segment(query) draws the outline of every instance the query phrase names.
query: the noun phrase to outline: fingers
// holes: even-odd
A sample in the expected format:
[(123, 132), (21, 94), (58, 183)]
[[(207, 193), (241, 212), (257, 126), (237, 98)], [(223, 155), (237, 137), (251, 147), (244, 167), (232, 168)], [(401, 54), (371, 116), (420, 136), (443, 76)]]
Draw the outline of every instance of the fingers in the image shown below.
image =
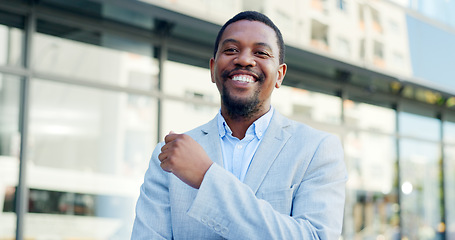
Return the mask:
[(169, 131), (171, 132), (167, 135), (166, 135), (164, 139), (166, 144), (176, 139), (180, 134), (177, 134), (172, 131)]
[(158, 158), (160, 161), (161, 162), (165, 161), (167, 158), (167, 153), (163, 152), (161, 152), (158, 156)]
[(160, 166), (163, 170), (167, 172), (172, 173), (172, 169), (168, 163), (167, 161), (163, 161), (165, 162), (161, 162)]
[(178, 134), (176, 134), (172, 131), (169, 131), (171, 132), (167, 135), (166, 135), (164, 139), (165, 143), (161, 149), (161, 152), (165, 152), (170, 146), (170, 143), (175, 140), (178, 136)]
[(170, 131), (170, 132), (165, 138), (165, 143), (161, 149), (161, 153), (158, 155), (158, 159), (161, 161), (160, 166), (164, 171), (168, 172), (172, 172), (172, 168), (170, 167), (173, 165), (168, 162), (168, 157), (169, 157), (171, 153), (170, 153), (169, 149), (172, 149), (172, 141), (174, 141), (179, 135), (180, 134), (176, 134), (172, 131)]
[(168, 153), (163, 153), (163, 152), (158, 155), (158, 159), (161, 161), (160, 166), (164, 171), (168, 172), (172, 172), (172, 164), (169, 163), (168, 158)]

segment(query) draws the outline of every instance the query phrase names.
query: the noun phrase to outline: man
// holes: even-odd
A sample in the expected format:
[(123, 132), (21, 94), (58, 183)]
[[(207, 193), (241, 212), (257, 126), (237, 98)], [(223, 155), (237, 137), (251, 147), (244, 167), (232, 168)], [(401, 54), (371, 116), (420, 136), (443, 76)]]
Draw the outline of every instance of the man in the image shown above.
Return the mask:
[(341, 232), (345, 193), (346, 173), (341, 145), (336, 137), (285, 118), (271, 107), (271, 94), (274, 88), (280, 88), (286, 72), (284, 61), (284, 44), (280, 31), (265, 15), (251, 11), (239, 13), (222, 27), (216, 40), (214, 56), (210, 61), (211, 80), (216, 84), (221, 96), (221, 108), (219, 114), (211, 121), (185, 134), (170, 133), (155, 149), (138, 199), (132, 239), (294, 239), (338, 239)]

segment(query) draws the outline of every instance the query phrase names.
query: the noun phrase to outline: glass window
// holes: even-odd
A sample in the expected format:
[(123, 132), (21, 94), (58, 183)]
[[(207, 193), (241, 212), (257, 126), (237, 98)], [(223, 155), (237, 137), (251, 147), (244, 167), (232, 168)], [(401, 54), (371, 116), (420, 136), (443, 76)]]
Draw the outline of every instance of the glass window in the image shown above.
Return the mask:
[(445, 121), (443, 123), (443, 128), (444, 132), (443, 134), (444, 138), (444, 142), (451, 143), (455, 143), (455, 122)]
[(340, 9), (342, 11), (346, 12), (347, 10), (347, 1), (345, 0), (337, 0), (337, 4), (336, 2), (338, 9)]
[(20, 86), (21, 82), (19, 77), (0, 73), (0, 156), (8, 157), (12, 157), (19, 158), (19, 142), (20, 136), (18, 124), (19, 122), (19, 118)]
[(363, 4), (358, 4), (358, 17), (361, 29), (364, 30), (365, 28), (365, 24), (366, 6)]
[(401, 34), (400, 27), (400, 26), (397, 20), (393, 19), (390, 19), (389, 21), (389, 25), (390, 29), (393, 34), (397, 35)]
[(19, 121), (20, 86), (21, 82), (19, 77), (5, 74), (0, 74), (0, 220), (1, 224), (0, 231), (0, 239), (14, 239), (16, 227), (15, 200), (16, 187), (18, 183), (19, 159), (20, 144)]
[[(24, 33), (22, 29), (20, 29), (4, 25), (0, 25), (0, 65), (13, 66), (22, 66), (24, 63), (24, 56), (23, 52), (24, 40)], [(0, 10), (0, 22), (1, 20), (2, 13)]]
[(400, 148), (400, 193), (400, 202), (402, 218), (402, 236), (408, 239), (438, 239), (439, 232), (442, 228), (441, 217), (441, 203), (439, 178), (440, 174), (439, 168), (440, 154), (440, 148), (439, 144), (410, 139), (401, 139), (399, 144)]
[(381, 19), (381, 13), (377, 10), (370, 7), (370, 12), (372, 20), (372, 26), (373, 30), (374, 30), (379, 33), (382, 33), (383, 28), (382, 30)]
[(187, 97), (219, 104), (220, 100), (220, 96), (215, 83), (212, 83), (209, 69), (192, 66), (170, 61), (166, 61), (164, 65), (164, 79), (162, 84), (164, 92), (179, 97)]
[(328, 5), (327, 0), (312, 0), (311, 3), (311, 7), (316, 10), (319, 11), (324, 12), (322, 13), (327, 13), (328, 9)]
[(438, 119), (426, 117), (418, 115), (405, 112), (399, 112), (399, 131), (400, 135), (408, 137), (415, 137), (429, 140), (440, 141), (440, 122)]
[[(134, 216), (134, 206), (139, 194), (139, 187), (148, 164), (150, 155), (156, 142), (157, 108), (157, 100), (150, 97), (63, 84), (33, 78), (31, 89), (31, 100), (28, 152), (29, 163), (28, 174), (29, 188), (38, 190), (30, 195), (30, 201), (37, 204), (56, 197), (55, 201), (64, 206), (52, 207), (50, 203), (44, 208), (34, 205), (27, 216), (27, 230), (32, 238), (46, 238), (50, 236), (54, 238), (121, 239), (129, 238)], [(56, 210), (60, 214), (54, 214)], [(69, 210), (65, 207), (74, 208)]]
[[(143, 90), (156, 90), (158, 69), (156, 59), (152, 59), (153, 53), (151, 44), (134, 41), (120, 37), (105, 34), (97, 37), (96, 44), (108, 47), (108, 48), (98, 46), (78, 41), (86, 41), (80, 38), (87, 38), (91, 39), (87, 34), (77, 29), (69, 29), (65, 31), (75, 32), (71, 35), (64, 35), (68, 38), (78, 40), (76, 41), (61, 38), (43, 34), (36, 34), (34, 40), (32, 60), (32, 67), (36, 70), (44, 73), (88, 81), (98, 82), (120, 86), (135, 88)], [(60, 35), (59, 32), (54, 35)]]
[(100, 3), (87, 0), (71, 1), (49, 0), (43, 0), (38, 3), (47, 7), (57, 8), (61, 11), (67, 11), (73, 14), (77, 14), (85, 16), (89, 16), (94, 19), (108, 19), (120, 22), (134, 26), (138, 27), (152, 30), (154, 26), (152, 16), (151, 16), (140, 11), (133, 11), (127, 8), (121, 6), (117, 6), (114, 2), (106, 2)]
[(162, 129), (161, 136), (165, 136), (171, 131), (178, 133), (183, 133), (206, 123), (214, 118), (218, 112), (220, 108), (219, 106), (195, 104), (193, 103), (178, 101), (168, 100), (164, 100), (162, 107), (162, 114), (163, 124)]
[(311, 46), (321, 50), (329, 51), (329, 47), (328, 32), (329, 26), (325, 24), (313, 19), (311, 22)]
[(444, 164), (445, 162), (444, 168), (445, 174), (444, 172), (445, 180), (445, 196), (446, 220), (446, 239), (452, 240), (455, 239), (455, 205), (452, 203), (455, 203), (455, 145), (446, 145), (444, 151)]
[(350, 132), (346, 138), (344, 150), (350, 167), (350, 181), (348, 185), (357, 189), (387, 194), (393, 192), (393, 185), (395, 177), (395, 171), (394, 166), (396, 157), (395, 140), (391, 136), (364, 132)]
[(298, 121), (304, 122), (310, 120), (323, 123), (328, 123), (337, 125), (341, 123), (341, 99), (337, 97), (310, 91), (303, 89), (295, 88), (282, 85), (279, 89), (275, 89), (272, 96), (272, 105), (284, 115)]
[(342, 57), (349, 58), (351, 54), (351, 51), (350, 42), (346, 39), (342, 37), (338, 37), (337, 40), (337, 46), (334, 50), (334, 53)]
[(379, 67), (385, 67), (384, 54), (384, 48), (383, 44), (377, 41), (374, 41), (374, 53), (373, 64), (374, 64)]
[(366, 43), (365, 39), (361, 39), (360, 41), (359, 48), (359, 57), (361, 60), (365, 60), (365, 59), (366, 53), (365, 55), (366, 49), (366, 45), (365, 41)]
[(368, 104), (355, 102), (350, 100), (345, 100), (344, 103), (345, 122), (347, 126), (368, 130), (386, 133), (394, 133), (396, 128), (396, 112), (392, 109), (376, 106)]
[(349, 179), (347, 183), (347, 194), (345, 212), (345, 220), (343, 234), (346, 239), (394, 239), (399, 233), (399, 215), (398, 198), (396, 188), (396, 155), (395, 138), (391, 136), (373, 133), (352, 131), (346, 135), (344, 143), (345, 159), (347, 164)]

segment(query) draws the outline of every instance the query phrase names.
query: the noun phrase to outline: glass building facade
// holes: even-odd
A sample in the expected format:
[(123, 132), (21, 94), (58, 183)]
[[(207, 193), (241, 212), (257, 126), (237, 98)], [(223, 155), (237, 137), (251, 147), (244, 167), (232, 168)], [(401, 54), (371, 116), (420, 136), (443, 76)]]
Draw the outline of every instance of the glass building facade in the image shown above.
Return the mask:
[[(291, 19), (296, 15), (270, 1), (122, 1), (81, 0), (77, 1), (45, 0), (37, 1), (5, 0), (0, 2), (0, 239), (129, 239), (140, 185), (154, 147), (169, 131), (184, 132), (212, 119), (219, 110), (219, 95), (215, 85), (211, 83), (208, 64), (219, 25), (238, 11), (256, 9), (270, 15), (283, 31), (287, 44), (288, 73), (282, 87), (274, 92), (271, 103), (280, 112), (290, 118), (335, 134), (342, 140), (349, 176), (342, 239), (455, 239), (455, 96), (455, 92), (412, 79), (411, 61), (402, 39), (395, 49), (380, 33), (385, 32), (401, 39), (403, 18), (391, 16), (388, 21), (381, 13), (383, 7), (363, 1), (308, 0), (294, 1), (298, 9), (314, 9), (309, 18)], [(328, 15), (350, 16), (346, 23), (358, 27), (360, 34), (349, 37), (325, 19)], [(392, 73), (401, 69), (405, 76), (398, 77)], [(391, 5), (392, 12), (402, 8)]]

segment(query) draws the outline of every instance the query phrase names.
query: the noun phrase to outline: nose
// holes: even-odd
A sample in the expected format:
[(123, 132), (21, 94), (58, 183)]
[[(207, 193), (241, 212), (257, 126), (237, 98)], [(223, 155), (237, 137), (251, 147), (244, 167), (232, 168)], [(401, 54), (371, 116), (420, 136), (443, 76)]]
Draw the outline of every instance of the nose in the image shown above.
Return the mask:
[(245, 67), (252, 67), (256, 66), (256, 62), (253, 55), (247, 52), (241, 52), (234, 60), (234, 64), (238, 66)]

